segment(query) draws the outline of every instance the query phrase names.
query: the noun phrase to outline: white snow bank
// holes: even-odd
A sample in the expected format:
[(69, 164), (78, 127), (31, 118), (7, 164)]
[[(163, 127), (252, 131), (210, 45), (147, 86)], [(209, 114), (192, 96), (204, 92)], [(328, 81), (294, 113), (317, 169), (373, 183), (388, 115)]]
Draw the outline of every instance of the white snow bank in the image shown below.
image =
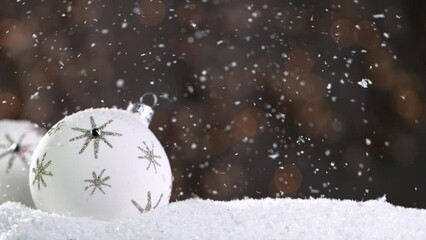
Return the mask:
[(296, 200), (290, 199), (265, 199), (263, 200), (246, 200), (226, 202), (222, 202), (199, 200), (188, 200), (171, 204), (141, 215), (140, 218), (110, 223), (83, 218), (74, 218), (45, 213), (38, 210), (31, 209), (17, 203), (6, 203), (0, 206), (0, 239), (104, 239), (254, 239), (426, 239), (426, 210), (410, 209), (394, 206), (381, 200), (363, 202), (331, 200), (327, 199)]

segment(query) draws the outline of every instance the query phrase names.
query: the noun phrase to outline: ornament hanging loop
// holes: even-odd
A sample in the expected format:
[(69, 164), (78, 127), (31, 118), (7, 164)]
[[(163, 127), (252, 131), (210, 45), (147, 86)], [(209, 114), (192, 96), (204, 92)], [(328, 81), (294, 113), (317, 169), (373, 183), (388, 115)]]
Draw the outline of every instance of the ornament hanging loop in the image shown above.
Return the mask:
[[(141, 118), (146, 125), (148, 127), (152, 120), (154, 113), (154, 112), (153, 108), (157, 106), (157, 103), (158, 99), (155, 93), (147, 92), (141, 96), (139, 102), (135, 103), (136, 104), (130, 103), (128, 107), (128, 111), (130, 111), (133, 113), (139, 114)], [(146, 104), (145, 101), (147, 97), (151, 97), (153, 99), (153, 103), (150, 105)]]
[[(151, 92), (148, 92), (144, 94), (140, 97), (140, 103), (143, 104), (144, 104), (151, 107), (152, 108), (156, 107), (157, 106), (157, 102), (158, 100), (156, 94), (155, 94)], [(144, 98), (151, 96), (153, 100), (153, 103), (151, 105), (145, 104)]]

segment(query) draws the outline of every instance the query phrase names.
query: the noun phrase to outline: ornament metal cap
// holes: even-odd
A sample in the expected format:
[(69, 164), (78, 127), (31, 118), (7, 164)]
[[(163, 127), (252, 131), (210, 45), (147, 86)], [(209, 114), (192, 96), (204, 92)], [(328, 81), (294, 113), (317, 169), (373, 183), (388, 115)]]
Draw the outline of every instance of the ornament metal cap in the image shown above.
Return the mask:
[[(157, 104), (157, 99), (158, 101), (156, 94), (150, 92), (146, 92), (148, 93), (143, 94), (140, 99), (138, 103), (130, 103), (127, 109), (129, 111), (133, 113), (137, 113), (140, 114), (140, 118), (146, 123), (146, 127), (147, 125), (148, 127), (152, 120), (154, 114), (154, 110), (153, 109)], [(151, 96), (153, 100), (153, 104), (149, 105), (144, 102), (144, 100), (147, 96)]]

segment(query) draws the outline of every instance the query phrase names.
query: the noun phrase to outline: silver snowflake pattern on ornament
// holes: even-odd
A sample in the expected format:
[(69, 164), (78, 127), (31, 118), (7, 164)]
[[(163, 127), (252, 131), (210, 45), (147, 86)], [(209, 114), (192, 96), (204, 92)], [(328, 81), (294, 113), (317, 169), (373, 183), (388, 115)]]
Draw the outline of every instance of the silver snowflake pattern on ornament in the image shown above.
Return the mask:
[(152, 192), (148, 191), (147, 196), (147, 205), (146, 203), (145, 208), (142, 208), (135, 200), (131, 200), (132, 204), (142, 213), (145, 213), (153, 209), (156, 209), (158, 206), (163, 196), (163, 194), (162, 193), (158, 201), (154, 207), (152, 207), (151, 193)]
[(8, 144), (0, 144), (0, 148), (5, 149), (7, 149), (2, 153), (0, 155), (0, 159), (1, 159), (9, 155), (11, 155), (10, 156), (6, 170), (6, 173), (9, 173), (11, 169), (16, 158), (20, 158), (26, 168), (28, 167), (28, 164), (26, 156), (29, 153), (31, 145), (24, 145), (22, 144), (24, 137), (25, 139), (26, 134), (22, 134), (20, 138), (16, 141), (8, 134), (6, 132), (5, 137), (8, 142)]
[(62, 119), (61, 121), (54, 125), (47, 133), (50, 137), (51, 136), (56, 133), (60, 131), (61, 131), (62, 128), (65, 123)]
[(69, 140), (70, 142), (85, 138), (86, 138), (86, 140), (83, 145), (83, 146), (78, 154), (82, 154), (88, 146), (93, 139), (94, 143), (94, 151), (95, 159), (97, 159), (99, 154), (99, 147), (100, 141), (102, 141), (107, 144), (110, 148), (114, 148), (106, 138), (106, 136), (122, 136), (122, 134), (113, 132), (105, 131), (104, 130), (109, 124), (113, 122), (113, 120), (110, 120), (100, 126), (97, 126), (93, 117), (92, 116), (90, 117), (91, 129), (84, 129), (76, 127), (72, 128), (73, 130), (78, 131), (83, 133), (83, 135), (78, 136)]
[(104, 168), (98, 176), (93, 170), (92, 175), (93, 179), (88, 179), (83, 181), (85, 182), (92, 183), (86, 187), (85, 190), (85, 191), (92, 187), (94, 187), (93, 188), (90, 195), (93, 195), (96, 189), (99, 189), (104, 195), (105, 193), (102, 188), (102, 186), (106, 186), (111, 188), (111, 185), (110, 185), (106, 183), (105, 182), (110, 179), (110, 176), (109, 176), (102, 178), (102, 176), (106, 170)]
[(146, 159), (150, 162), (149, 163), (146, 169), (148, 171), (151, 166), (152, 165), (155, 171), (155, 173), (157, 173), (157, 169), (156, 166), (162, 167), (161, 166), (159, 162), (157, 162), (156, 158), (162, 159), (161, 158), (161, 157), (157, 155), (154, 154), (154, 144), (152, 141), (152, 147), (150, 150), (145, 141), (143, 141), (143, 143), (145, 147), (145, 149), (138, 147), (145, 155), (144, 156), (140, 156), (137, 158), (142, 159)]
[(37, 158), (36, 164), (36, 168), (32, 168), (32, 171), (35, 175), (32, 185), (35, 185), (37, 182), (37, 186), (38, 190), (40, 190), (41, 184), (45, 187), (47, 187), (47, 185), (43, 178), (45, 176), (53, 176), (52, 172), (51, 171), (47, 171), (47, 168), (51, 165), (52, 161), (50, 160), (46, 163), (44, 163), (46, 155), (46, 153), (45, 152), (41, 161)]

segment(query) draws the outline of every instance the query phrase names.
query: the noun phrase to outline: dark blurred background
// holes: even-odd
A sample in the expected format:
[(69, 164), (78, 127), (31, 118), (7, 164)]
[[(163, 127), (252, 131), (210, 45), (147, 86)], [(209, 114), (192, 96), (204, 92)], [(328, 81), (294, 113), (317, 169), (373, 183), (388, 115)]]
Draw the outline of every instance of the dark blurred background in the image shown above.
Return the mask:
[(84, 0), (64, 1), (28, 0), (0, 1), (0, 118), (27, 119), (48, 128), (68, 114), (90, 107), (126, 107), (129, 101), (137, 101), (144, 92), (153, 92), (161, 97), (151, 128), (165, 147), (170, 159), (174, 175), (173, 201), (195, 197), (227, 200), (244, 198), (285, 197), (305, 198), (320, 197), (365, 200), (386, 196), (389, 202), (404, 206), (426, 208), (426, 148), (422, 147), (426, 139), (425, 79), (426, 44), (426, 2), (419, 0), (406, 1), (400, 0), (305, 0), (295, 1), (273, 0), (256, 1), (210, 0), (164, 0), (118, 1)]

